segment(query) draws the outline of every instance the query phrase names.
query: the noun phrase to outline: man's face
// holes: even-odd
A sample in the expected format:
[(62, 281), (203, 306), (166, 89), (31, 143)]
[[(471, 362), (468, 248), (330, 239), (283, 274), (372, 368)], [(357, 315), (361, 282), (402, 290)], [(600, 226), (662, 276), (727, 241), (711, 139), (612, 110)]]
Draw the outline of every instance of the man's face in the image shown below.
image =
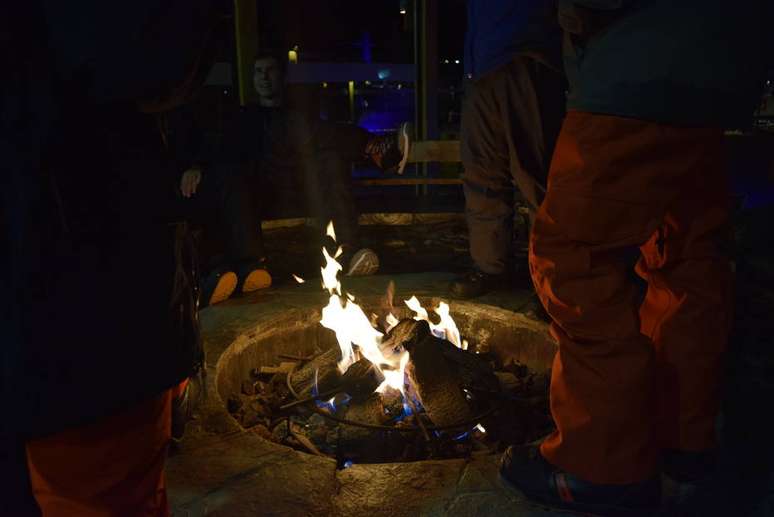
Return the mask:
[(255, 89), (260, 98), (275, 98), (281, 96), (283, 85), (283, 79), (281, 69), (275, 58), (261, 58), (255, 61), (253, 80)]

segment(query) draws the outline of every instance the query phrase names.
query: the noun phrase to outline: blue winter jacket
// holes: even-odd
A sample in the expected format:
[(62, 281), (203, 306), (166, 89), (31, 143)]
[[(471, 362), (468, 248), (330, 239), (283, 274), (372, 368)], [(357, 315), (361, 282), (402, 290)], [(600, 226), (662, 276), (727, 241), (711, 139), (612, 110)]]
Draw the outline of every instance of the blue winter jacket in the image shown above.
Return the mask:
[(559, 9), (561, 25), (576, 35), (566, 39), (564, 59), (570, 87), (568, 109), (686, 125), (705, 125), (742, 126), (750, 119), (761, 92), (765, 67), (767, 41), (765, 37), (766, 10), (771, 8), (772, 0), (738, 0), (732, 3), (719, 0), (560, 0)]
[(554, 0), (467, 0), (467, 29), (465, 43), (464, 69), (467, 78), (476, 79), (510, 61), (516, 53), (524, 51), (535, 51), (544, 55), (553, 62), (559, 55), (561, 37), (555, 14), (556, 5)]

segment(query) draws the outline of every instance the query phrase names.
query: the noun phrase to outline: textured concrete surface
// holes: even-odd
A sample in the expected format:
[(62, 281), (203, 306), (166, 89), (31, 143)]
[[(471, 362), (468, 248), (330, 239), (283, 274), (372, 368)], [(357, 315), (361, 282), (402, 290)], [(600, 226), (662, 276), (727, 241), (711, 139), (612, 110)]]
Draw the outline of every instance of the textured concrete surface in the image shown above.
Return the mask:
[[(248, 431), (241, 430), (227, 413), (214, 383), (217, 360), (230, 346), (236, 347), (265, 326), (321, 307), (325, 299), (316, 280), (302, 285), (286, 285), (205, 309), (202, 314), (208, 365), (208, 396), (190, 424), (185, 438), (168, 462), (169, 493), (174, 515), (184, 517), (209, 515), (362, 516), (516, 515), (520, 516), (547, 515), (544, 511), (527, 503), (516, 494), (500, 485), (496, 476), (495, 456), (478, 457), (468, 462), (462, 460), (430, 461), (405, 464), (357, 465), (337, 471), (333, 460), (301, 453), (267, 441)], [(347, 289), (358, 297), (382, 295), (391, 279), (396, 283), (396, 300), (415, 294), (421, 297), (445, 297), (451, 274), (427, 273), (410, 275), (381, 276), (347, 280)], [(529, 292), (514, 292), (499, 297), (507, 309), (523, 306), (530, 298)]]
[[(337, 472), (331, 460), (313, 457), (270, 443), (240, 429), (223, 408), (214, 386), (214, 361), (230, 345), (282, 313), (289, 317), (312, 306), (319, 308), (324, 299), (310, 263), (314, 258), (302, 244), (310, 238), (289, 233), (283, 241), (283, 228), (268, 241), (283, 264), (274, 277), (285, 285), (203, 310), (202, 319), (210, 364), (210, 396), (192, 423), (180, 450), (168, 461), (169, 493), (175, 516), (225, 515), (352, 516), (366, 515), (541, 516), (557, 515), (526, 503), (520, 496), (498, 484), (494, 458), (479, 458), (467, 463), (461, 460), (398, 465), (358, 465)], [(770, 238), (774, 209), (746, 213), (737, 223), (737, 302), (736, 325), (731, 341), (723, 419), (720, 470), (715, 479), (701, 490), (684, 515), (774, 517), (774, 440), (774, 413), (768, 407), (774, 396), (774, 241)], [(429, 270), (458, 272), (467, 262), (463, 225), (449, 221), (439, 232), (437, 227), (421, 231), (414, 227), (372, 228), (379, 233), (365, 238), (379, 250), (388, 273)], [(389, 280), (396, 279), (398, 297), (414, 293), (423, 296), (442, 296), (445, 292), (453, 273), (386, 275), (367, 279), (348, 279), (348, 288), (358, 296), (383, 294)], [(475, 300), (517, 311), (529, 305), (529, 291), (512, 290)], [(309, 282), (302, 285), (288, 284), (291, 272), (308, 275)], [(445, 252), (428, 256), (423, 250), (442, 243)]]

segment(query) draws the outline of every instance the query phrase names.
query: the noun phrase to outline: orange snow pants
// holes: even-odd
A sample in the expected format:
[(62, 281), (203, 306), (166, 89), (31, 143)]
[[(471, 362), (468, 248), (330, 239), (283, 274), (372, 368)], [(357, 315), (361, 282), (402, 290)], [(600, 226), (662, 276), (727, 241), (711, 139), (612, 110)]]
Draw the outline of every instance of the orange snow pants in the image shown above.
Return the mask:
[[(530, 268), (537, 292), (553, 321), (551, 330), (558, 343), (551, 383), (551, 410), (558, 429), (541, 444), (541, 453), (550, 463), (588, 482), (610, 484), (641, 482), (657, 472), (660, 450), (702, 451), (715, 447), (715, 422), (718, 411), (722, 361), (730, 330), (732, 311), (732, 266), (725, 250), (730, 194), (727, 182), (721, 128), (683, 128), (624, 118), (571, 111), (563, 124), (550, 171), (547, 195), (535, 220), (530, 248)], [(643, 302), (635, 271), (647, 284)]]
[(29, 441), (27, 445), (27, 456), (33, 494), (45, 517), (167, 517), (170, 512), (167, 500), (164, 473), (164, 465), (171, 435), (171, 414), (172, 400), (181, 393), (187, 381), (168, 390), (157, 397), (141, 403), (123, 412), (103, 419), (93, 424), (69, 430), (47, 437)]

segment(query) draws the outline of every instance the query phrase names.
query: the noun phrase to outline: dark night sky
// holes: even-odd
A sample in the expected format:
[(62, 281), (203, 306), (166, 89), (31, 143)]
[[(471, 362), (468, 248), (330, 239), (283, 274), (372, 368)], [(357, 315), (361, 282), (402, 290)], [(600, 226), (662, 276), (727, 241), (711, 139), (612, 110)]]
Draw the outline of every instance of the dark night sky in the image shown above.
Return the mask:
[[(347, 61), (362, 61), (362, 50), (357, 46), (363, 39), (363, 34), (368, 31), (372, 44), (372, 60), (384, 62), (413, 62), (413, 35), (412, 28), (405, 18), (410, 17), (411, 5), (409, 1), (409, 14), (401, 15), (399, 11), (400, 0), (333, 0), (329, 1), (309, 0), (297, 0), (292, 2), (283, 1), (259, 2), (259, 21), (261, 45), (272, 47), (289, 47), (294, 44), (300, 45), (303, 60), (304, 53), (316, 60)], [(465, 0), (444, 0), (439, 2), (439, 57), (454, 59), (462, 56), (465, 23)]]

